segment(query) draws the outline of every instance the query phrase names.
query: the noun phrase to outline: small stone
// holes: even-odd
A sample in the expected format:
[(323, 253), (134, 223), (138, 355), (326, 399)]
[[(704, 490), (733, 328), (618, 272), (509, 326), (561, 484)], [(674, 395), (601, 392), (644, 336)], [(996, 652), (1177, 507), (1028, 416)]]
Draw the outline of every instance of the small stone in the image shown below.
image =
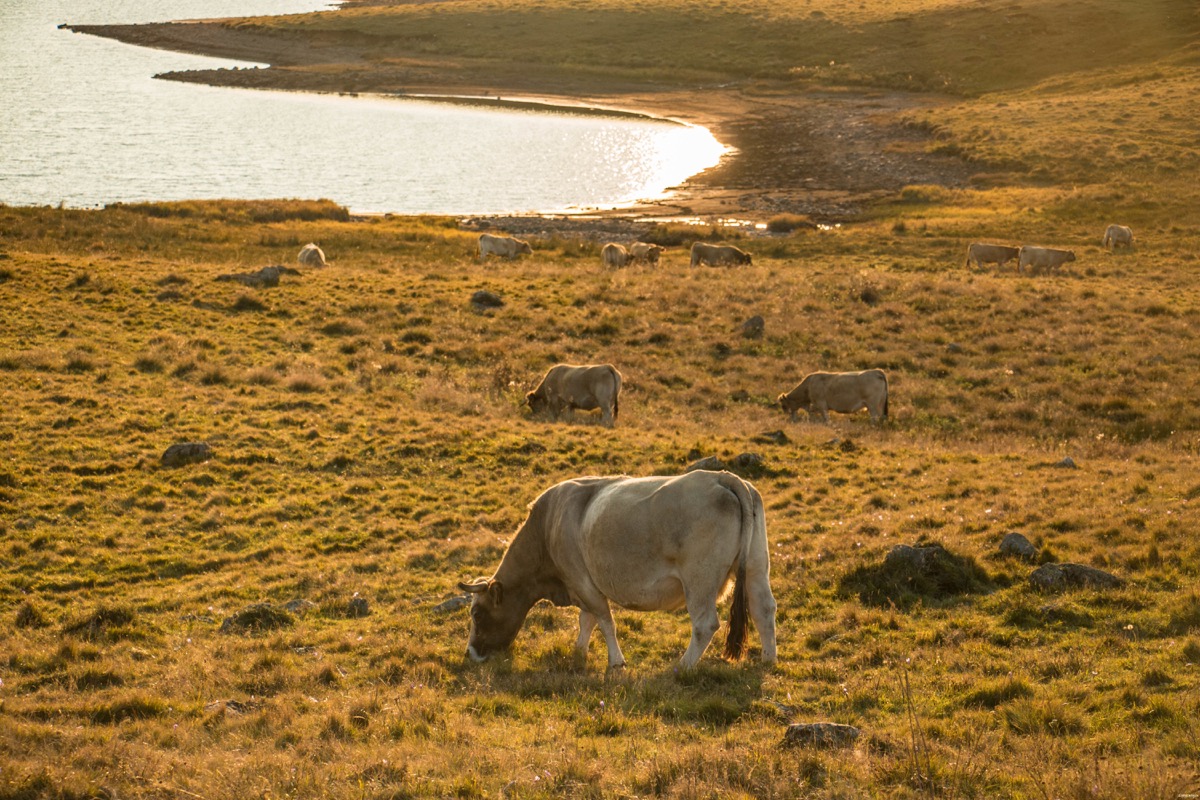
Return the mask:
[(471, 601), (471, 595), (465, 595), (455, 596), (440, 603), (433, 608), (433, 611), (437, 613), (446, 613), (460, 609), (470, 605)]
[(221, 633), (234, 633), (269, 630), (285, 627), (290, 627), (294, 621), (291, 615), (285, 610), (264, 602), (251, 605), (225, 619), (220, 628)]
[(708, 456), (692, 463), (686, 468), (686, 472), (690, 472), (700, 470), (721, 471), (725, 469), (725, 466), (721, 460), (715, 456)]
[(763, 459), (759, 454), (748, 452), (740, 454), (730, 461), (730, 466), (736, 470), (749, 470), (758, 469), (763, 466)]
[(349, 618), (360, 618), (368, 616), (370, 612), (369, 604), (367, 599), (356, 595), (348, 603), (347, 611)]
[(497, 308), (504, 306), (504, 300), (498, 295), (492, 292), (484, 290), (480, 290), (473, 293), (471, 297), (471, 304), (475, 309), (480, 311)]
[(162, 455), (161, 462), (164, 466), (174, 467), (203, 462), (210, 460), (213, 456), (212, 448), (205, 442), (186, 442), (171, 445)]
[(786, 746), (809, 746), (823, 748), (845, 747), (853, 744), (860, 737), (860, 730), (850, 725), (824, 722), (820, 723), (797, 723), (788, 726), (783, 743)]
[(739, 327), (742, 337), (753, 339), (761, 338), (764, 331), (765, 323), (762, 316), (756, 315), (744, 321)]
[(1009, 532), (999, 544), (999, 552), (1004, 555), (1016, 556), (1027, 561), (1032, 561), (1037, 558), (1038, 550), (1024, 535), (1016, 532)]
[(760, 433), (752, 439), (755, 443), (783, 445), (787, 444), (791, 441), (782, 430), (774, 430)]
[(1055, 464), (1056, 467), (1070, 469), (1078, 469), (1076, 462), (1071, 457), (1067, 456)]

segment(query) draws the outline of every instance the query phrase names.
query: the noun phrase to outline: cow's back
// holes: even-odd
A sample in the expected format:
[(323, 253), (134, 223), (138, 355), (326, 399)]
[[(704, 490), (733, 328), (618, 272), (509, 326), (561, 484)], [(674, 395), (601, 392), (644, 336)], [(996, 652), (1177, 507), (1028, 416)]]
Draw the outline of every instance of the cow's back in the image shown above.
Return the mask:
[(741, 480), (726, 473), (699, 471), (673, 477), (627, 478), (596, 486), (582, 515), (579, 537), (581, 559), (592, 580), (612, 601), (631, 609), (666, 609), (682, 607), (685, 600), (681, 572), (710, 568), (730, 572), (742, 549), (742, 508), (737, 495), (724, 485), (728, 479)]

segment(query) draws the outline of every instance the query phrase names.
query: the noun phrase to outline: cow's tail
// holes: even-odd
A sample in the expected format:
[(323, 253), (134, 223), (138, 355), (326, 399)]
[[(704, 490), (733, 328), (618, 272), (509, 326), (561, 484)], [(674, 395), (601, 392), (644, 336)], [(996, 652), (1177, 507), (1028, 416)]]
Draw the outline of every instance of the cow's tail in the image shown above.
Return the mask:
[(884, 373), (884, 382), (885, 394), (881, 417), (884, 420), (888, 420), (890, 392), (890, 385), (886, 373)]
[(613, 366), (614, 379), (615, 381), (615, 389), (613, 399), (613, 420), (615, 422), (619, 414), (619, 399), (622, 387), (623, 380), (619, 371)]
[(754, 488), (735, 476), (729, 475), (730, 480), (724, 481), (725, 486), (735, 493), (741, 508), (740, 549), (730, 612), (729, 627), (724, 648), (724, 658), (735, 662), (743, 657), (746, 649), (750, 620), (747, 594), (746, 565), (758, 522), (756, 516), (761, 510), (761, 500)]

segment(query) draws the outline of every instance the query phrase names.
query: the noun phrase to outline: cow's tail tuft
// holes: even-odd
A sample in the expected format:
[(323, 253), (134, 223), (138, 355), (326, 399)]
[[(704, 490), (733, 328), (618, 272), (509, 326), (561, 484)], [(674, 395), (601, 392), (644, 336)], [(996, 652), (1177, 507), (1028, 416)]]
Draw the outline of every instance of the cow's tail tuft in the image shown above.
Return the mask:
[(744, 656), (746, 649), (749, 620), (749, 614), (746, 596), (746, 571), (744, 559), (740, 559), (737, 572), (732, 602), (730, 610), (729, 629), (725, 642), (724, 653), (725, 660), (738, 661)]
[(746, 483), (738, 477), (726, 474), (722, 482), (737, 497), (741, 510), (740, 545), (732, 600), (730, 608), (728, 631), (724, 648), (724, 658), (735, 662), (743, 657), (747, 648), (748, 631), (750, 623), (747, 591), (746, 566), (755, 530), (757, 509), (761, 507), (755, 500), (756, 492)]

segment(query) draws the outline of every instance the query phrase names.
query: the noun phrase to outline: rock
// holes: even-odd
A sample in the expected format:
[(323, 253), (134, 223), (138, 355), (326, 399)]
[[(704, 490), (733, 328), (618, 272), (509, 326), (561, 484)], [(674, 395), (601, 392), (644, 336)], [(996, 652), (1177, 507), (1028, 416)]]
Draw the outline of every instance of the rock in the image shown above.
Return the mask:
[(350, 618), (362, 618), (368, 616), (370, 613), (369, 603), (366, 599), (356, 594), (349, 602), (347, 608), (347, 613)]
[(210, 460), (213, 456), (212, 448), (205, 442), (186, 442), (174, 444), (168, 447), (161, 457), (161, 463), (168, 467), (174, 467), (203, 462)]
[(224, 620), (220, 628), (221, 633), (239, 633), (251, 631), (263, 631), (286, 627), (290, 627), (294, 622), (292, 615), (282, 608), (277, 608), (268, 602), (253, 604), (237, 612)]
[(760, 433), (752, 439), (755, 443), (783, 445), (787, 444), (791, 441), (782, 430), (774, 430)]
[(1076, 588), (1111, 589), (1121, 587), (1124, 582), (1118, 577), (1097, 568), (1071, 563), (1058, 563), (1056, 564), (1045, 564), (1039, 567), (1030, 575), (1029, 580), (1034, 587), (1042, 591), (1055, 592)]
[(294, 614), (302, 614), (314, 608), (318, 605), (311, 601), (299, 598), (295, 598), (284, 604), (284, 609), (288, 612)]
[(442, 602), (433, 608), (433, 611), (437, 613), (447, 613), (469, 606), (471, 602), (471, 594), (452, 597)]
[(248, 286), (260, 288), (266, 288), (278, 286), (282, 275), (289, 274), (296, 275), (301, 273), (297, 270), (282, 266), (274, 265), (264, 267), (255, 272), (247, 273), (236, 273), (220, 275), (215, 279), (219, 281), (233, 281)]
[(920, 601), (929, 599), (940, 600), (960, 595), (991, 591), (995, 587), (987, 573), (970, 558), (956, 555), (937, 543), (912, 545), (898, 545), (892, 548), (880, 563), (862, 565), (845, 574), (839, 581), (839, 592), (855, 593), (862, 602), (869, 605), (906, 608)]
[(825, 748), (845, 747), (853, 744), (860, 737), (860, 730), (852, 726), (835, 723), (821, 722), (823, 723), (797, 723), (788, 726), (783, 742), (784, 746), (807, 746)]
[(963, 346), (957, 343), (950, 343), (946, 345), (946, 350), (950, 353), (956, 354), (960, 354), (964, 352)]
[(505, 303), (500, 296), (492, 292), (484, 290), (480, 290), (473, 293), (470, 300), (471, 304), (476, 310), (481, 311), (502, 307)]
[(686, 468), (685, 472), (690, 472), (700, 470), (722, 471), (726, 468), (721, 460), (715, 456), (708, 456), (692, 463)]
[(734, 402), (745, 402), (750, 399), (750, 395), (748, 391), (744, 389), (740, 389), (735, 391), (730, 395), (730, 399)]
[(755, 453), (746, 452), (738, 455), (731, 460), (730, 465), (731, 469), (745, 471), (761, 469), (764, 462), (762, 457)]
[(739, 331), (743, 337), (753, 339), (761, 338), (764, 331), (765, 323), (762, 316), (756, 315), (744, 321), (739, 327)]
[(1053, 465), (1060, 468), (1072, 469), (1076, 469), (1078, 468), (1075, 461), (1070, 457), (1068, 456)]
[(1012, 555), (1028, 561), (1033, 561), (1037, 558), (1038, 550), (1024, 535), (1016, 532), (1010, 532), (1004, 537), (999, 546), (999, 552), (1004, 555)]

